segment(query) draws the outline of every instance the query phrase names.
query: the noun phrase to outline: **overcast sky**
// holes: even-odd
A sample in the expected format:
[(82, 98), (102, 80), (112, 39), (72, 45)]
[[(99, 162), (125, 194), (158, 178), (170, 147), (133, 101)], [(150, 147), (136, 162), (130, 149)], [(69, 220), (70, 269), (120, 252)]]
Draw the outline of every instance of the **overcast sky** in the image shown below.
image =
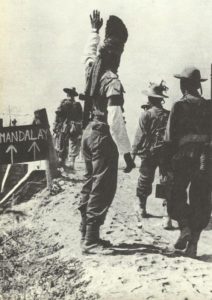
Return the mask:
[[(211, 23), (212, 13), (212, 0), (179, 0), (175, 1), (167, 0), (67, 0), (1, 0), (1, 5), (0, 35), (2, 40), (0, 44), (1, 69), (0, 80), (0, 111), (7, 110), (10, 104), (12, 112), (31, 113), (36, 109), (46, 107), (51, 121), (52, 121), (54, 111), (65, 95), (62, 90), (65, 87), (75, 86), (81, 93), (84, 89), (84, 70), (81, 60), (83, 50), (90, 28), (89, 14), (94, 9), (100, 9), (105, 23), (111, 13), (122, 18), (128, 28), (129, 36), (122, 58), (119, 72), (120, 78), (126, 91), (125, 100), (125, 107), (128, 127), (131, 135), (134, 133), (140, 111), (140, 107), (146, 100), (141, 91), (147, 88), (150, 81), (158, 81), (164, 79), (169, 87), (170, 99), (166, 100), (168, 107), (181, 96), (179, 89), (179, 81), (173, 77), (173, 73), (178, 73), (187, 65), (194, 65), (200, 68), (202, 76), (209, 79), (203, 86), (205, 98), (210, 96), (210, 65), (212, 61), (212, 27)], [(104, 27), (101, 32), (104, 37)]]

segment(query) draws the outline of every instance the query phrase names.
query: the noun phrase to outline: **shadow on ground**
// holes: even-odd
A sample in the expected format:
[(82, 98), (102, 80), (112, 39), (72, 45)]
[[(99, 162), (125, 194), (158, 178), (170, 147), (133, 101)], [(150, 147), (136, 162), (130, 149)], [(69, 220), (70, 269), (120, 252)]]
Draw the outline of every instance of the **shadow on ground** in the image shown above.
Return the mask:
[[(151, 254), (159, 254), (168, 257), (172, 258), (177, 257), (186, 257), (183, 251), (171, 249), (167, 247), (163, 247), (155, 246), (151, 244), (135, 243), (131, 244), (123, 243), (122, 244), (114, 245), (110, 248), (114, 251), (112, 255), (131, 255), (138, 254), (142, 255)], [(206, 255), (198, 256), (194, 259), (199, 261), (212, 263), (212, 254), (210, 255)]]
[(154, 218), (162, 219), (163, 217), (164, 216), (153, 215), (148, 213), (146, 217), (145, 218), (145, 219)]
[(212, 254), (210, 255), (204, 255), (197, 257), (198, 260), (209, 263), (212, 263)]
[(180, 252), (177, 252), (167, 247), (163, 247), (155, 246), (151, 244), (135, 243), (130, 244), (126, 243), (121, 243), (123, 244), (113, 245), (114, 246), (110, 249), (113, 249), (114, 253), (112, 254), (117, 255), (128, 255), (139, 254), (143, 255), (152, 253), (156, 254), (160, 254), (169, 257), (178, 257), (184, 255)]

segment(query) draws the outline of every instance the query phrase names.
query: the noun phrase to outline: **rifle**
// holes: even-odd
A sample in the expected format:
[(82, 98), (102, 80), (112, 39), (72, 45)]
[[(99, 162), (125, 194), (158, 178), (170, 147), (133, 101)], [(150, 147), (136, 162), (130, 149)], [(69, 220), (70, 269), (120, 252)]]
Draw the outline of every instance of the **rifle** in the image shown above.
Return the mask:
[(83, 118), (83, 129), (85, 129), (91, 119), (92, 113), (93, 104), (92, 97), (85, 94), (79, 94), (79, 99), (83, 101), (84, 101), (84, 105)]

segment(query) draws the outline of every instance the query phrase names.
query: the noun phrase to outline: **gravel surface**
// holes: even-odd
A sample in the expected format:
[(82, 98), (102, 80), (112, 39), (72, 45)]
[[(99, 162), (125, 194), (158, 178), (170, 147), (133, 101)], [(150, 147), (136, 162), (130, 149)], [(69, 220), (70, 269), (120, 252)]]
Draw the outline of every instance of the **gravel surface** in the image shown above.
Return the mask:
[[(173, 245), (179, 234), (176, 224), (174, 230), (168, 231), (162, 228), (163, 217), (165, 214), (161, 199), (154, 199), (154, 191), (148, 202), (147, 210), (153, 216), (143, 220), (142, 228), (138, 228), (136, 213), (138, 209), (135, 194), (136, 185), (138, 174), (138, 167), (129, 174), (124, 174), (120, 168), (119, 173), (119, 181), (117, 193), (101, 232), (102, 237), (111, 241), (113, 245), (113, 255), (82, 255), (80, 249), (80, 238), (79, 229), (80, 216), (77, 209), (83, 178), (83, 163), (77, 163), (77, 174), (71, 175), (67, 178), (61, 178), (57, 181), (62, 188), (60, 192), (53, 196), (49, 196), (46, 189), (37, 194), (29, 201), (15, 206), (16, 214), (4, 214), (0, 216), (0, 283), (0, 299), (37, 299), (41, 300), (60, 299), (87, 299), (91, 300), (100, 299), (111, 300), (120, 299), (125, 300), (142, 299), (192, 299), (212, 299), (212, 238), (211, 234), (212, 222), (203, 233), (199, 245), (197, 259), (191, 259), (173, 251)], [(17, 211), (24, 213), (17, 217)]]

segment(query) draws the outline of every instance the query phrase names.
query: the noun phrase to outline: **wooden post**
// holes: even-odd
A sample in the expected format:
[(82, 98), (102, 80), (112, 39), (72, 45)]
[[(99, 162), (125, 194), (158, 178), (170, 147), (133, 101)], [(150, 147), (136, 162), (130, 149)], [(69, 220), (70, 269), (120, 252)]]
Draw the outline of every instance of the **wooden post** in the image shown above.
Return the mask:
[(212, 63), (211, 66), (211, 94), (210, 99), (212, 102)]
[[(210, 179), (211, 182), (212, 180), (212, 151), (211, 149), (212, 141), (210, 138), (210, 149), (209, 154), (210, 152), (210, 157), (209, 161), (210, 165), (209, 167), (210, 167), (209, 173)], [(211, 75), (210, 73), (211, 79), (211, 84), (210, 89), (211, 87), (210, 93), (211, 91), (210, 97), (210, 101), (212, 101), (212, 63), (211, 66)], [(211, 191), (211, 206), (212, 204), (212, 189)]]
[(53, 179), (52, 177), (51, 170), (49, 160), (45, 160), (46, 169), (46, 173), (47, 187), (47, 188), (50, 192), (52, 188), (52, 183)]
[[(1, 191), (0, 192), (3, 193), (4, 193), (4, 191), (5, 185), (11, 169), (12, 165), (10, 164), (8, 164), (2, 180), (1, 185)], [(2, 166), (1, 167), (2, 169)]]
[(49, 125), (47, 113), (45, 107), (44, 109), (38, 110), (34, 112), (34, 119), (33, 123), (37, 125), (42, 125), (48, 128), (49, 128)]
[[(2, 193), (2, 183), (4, 176), (4, 168), (1, 164), (0, 167), (0, 186), (1, 190), (0, 193)], [(0, 128), (4, 127), (3, 126), (3, 120), (4, 119), (0, 118)]]
[[(49, 130), (48, 139), (49, 156), (45, 163), (46, 165), (46, 169), (47, 187), (50, 191), (52, 187), (52, 181), (55, 176), (57, 172), (57, 157), (54, 148), (51, 134)], [(34, 119), (33, 124), (37, 125), (41, 125), (49, 129), (49, 125), (46, 109), (42, 109), (34, 112)]]
[(53, 178), (58, 174), (57, 168), (58, 166), (58, 158), (54, 147), (53, 140), (52, 136), (50, 132), (50, 128), (48, 120), (48, 115), (47, 117), (46, 109), (42, 109), (34, 112), (34, 114), (35, 118), (33, 123), (38, 125), (41, 124), (49, 129), (48, 139), (49, 155), (49, 164)]

